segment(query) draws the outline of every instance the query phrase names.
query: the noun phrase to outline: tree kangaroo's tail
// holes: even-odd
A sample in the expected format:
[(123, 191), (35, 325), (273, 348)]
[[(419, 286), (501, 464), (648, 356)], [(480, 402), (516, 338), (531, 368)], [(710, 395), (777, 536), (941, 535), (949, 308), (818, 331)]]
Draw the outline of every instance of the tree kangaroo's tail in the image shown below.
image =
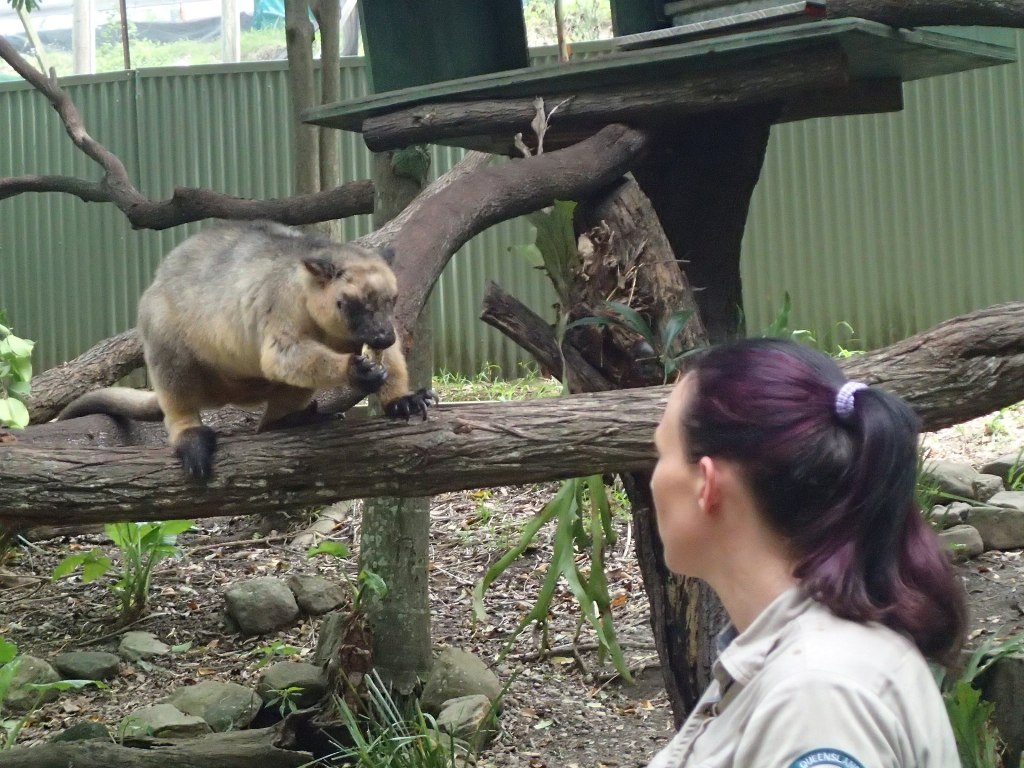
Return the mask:
[(124, 417), (142, 421), (161, 421), (165, 415), (160, 407), (155, 393), (126, 387), (110, 387), (87, 393), (74, 400), (59, 413), (57, 420), (64, 420), (92, 414), (103, 414)]

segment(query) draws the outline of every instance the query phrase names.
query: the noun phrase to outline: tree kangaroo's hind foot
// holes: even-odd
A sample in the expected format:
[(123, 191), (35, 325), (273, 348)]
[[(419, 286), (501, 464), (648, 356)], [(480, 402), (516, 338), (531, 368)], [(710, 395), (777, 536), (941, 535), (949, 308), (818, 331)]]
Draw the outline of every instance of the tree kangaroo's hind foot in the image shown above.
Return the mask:
[(183, 430), (176, 436), (173, 445), (175, 454), (181, 462), (182, 466), (189, 476), (196, 480), (204, 482), (211, 477), (217, 445), (216, 433), (212, 428), (204, 425), (190, 427)]

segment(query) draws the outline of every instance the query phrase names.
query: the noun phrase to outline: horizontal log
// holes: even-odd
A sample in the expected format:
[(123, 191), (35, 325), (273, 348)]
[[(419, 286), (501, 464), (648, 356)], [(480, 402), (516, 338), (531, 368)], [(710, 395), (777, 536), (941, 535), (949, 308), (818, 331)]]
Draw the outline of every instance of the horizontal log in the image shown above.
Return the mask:
[(220, 733), (198, 738), (179, 741), (155, 739), (139, 739), (128, 745), (97, 741), (50, 743), (29, 747), (16, 747), (3, 752), (0, 764), (6, 768), (139, 768), (192, 768), (200, 765), (206, 768), (246, 768), (257, 765), (261, 768), (295, 768), (312, 763), (313, 756), (310, 752), (296, 751), (276, 746), (277, 728), (269, 728)]
[[(400, 422), (358, 416), (313, 428), (252, 434), (253, 416), (225, 418), (229, 430), (222, 440), (215, 477), (207, 486), (188, 484), (168, 448), (151, 444), (162, 437), (153, 425), (124, 426), (100, 416), (28, 428), (19, 442), (0, 444), (0, 524), (18, 528), (74, 520), (80, 523), (246, 514), (325, 505), (343, 499), (373, 496), (423, 496), (448, 491), (544, 481), (594, 473), (650, 471), (655, 457), (652, 436), (669, 391), (662, 386), (515, 402), (438, 406), (427, 421)], [(921, 417), (925, 429), (936, 429), (986, 414), (1024, 399), (1024, 301), (995, 306), (953, 319), (890, 347), (840, 361), (848, 375), (881, 386), (905, 398)], [(119, 441), (134, 442), (134, 446), (118, 447)]]
[(651, 468), (655, 456), (651, 436), (668, 393), (664, 388), (515, 402), (438, 406), (427, 421), (398, 422), (383, 418), (354, 418), (316, 427), (267, 433), (226, 435), (219, 447), (214, 479), (205, 486), (187, 483), (180, 467), (167, 447), (75, 448), (55, 450), (52, 446), (0, 444), (0, 523), (16, 527), (65, 521), (71, 516), (79, 523), (234, 515), (326, 505), (344, 499), (372, 496), (422, 496), (463, 489), (534, 482), (602, 472)]
[[(686, 116), (774, 101), (782, 101), (812, 90), (836, 89), (847, 84), (849, 76), (847, 59), (838, 46), (823, 46), (755, 60), (738, 62), (720, 62), (716, 67), (696, 67), (677, 77), (569, 93), (544, 93), (546, 110), (559, 106), (551, 121), (545, 146), (558, 147), (557, 133), (568, 130), (576, 140), (580, 127), (598, 128), (617, 121), (639, 127), (669, 123)], [(533, 97), (429, 103), (365, 119), (361, 130), (367, 146), (374, 151), (384, 151), (420, 143), (436, 142), (465, 136), (484, 135), (492, 136), (528, 132), (537, 112)]]

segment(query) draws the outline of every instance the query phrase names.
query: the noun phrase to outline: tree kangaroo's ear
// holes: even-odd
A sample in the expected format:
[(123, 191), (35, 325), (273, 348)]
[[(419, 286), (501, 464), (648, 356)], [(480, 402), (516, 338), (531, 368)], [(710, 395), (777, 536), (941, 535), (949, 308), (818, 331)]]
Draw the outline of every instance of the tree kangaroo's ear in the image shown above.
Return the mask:
[(389, 266), (393, 266), (395, 257), (395, 251), (390, 245), (386, 245), (379, 248), (380, 255)]
[(302, 260), (303, 265), (319, 284), (325, 285), (338, 277), (340, 273), (336, 265), (328, 259), (313, 257), (307, 257)]

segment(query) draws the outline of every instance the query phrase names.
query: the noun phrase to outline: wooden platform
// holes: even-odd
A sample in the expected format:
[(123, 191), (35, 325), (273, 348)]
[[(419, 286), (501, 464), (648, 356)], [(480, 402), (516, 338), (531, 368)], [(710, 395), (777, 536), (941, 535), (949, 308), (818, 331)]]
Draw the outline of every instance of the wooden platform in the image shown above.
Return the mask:
[[(452, 105), (483, 100), (530, 99), (542, 95), (551, 106), (561, 99), (581, 93), (656, 85), (661, 81), (684, 84), (689, 78), (707, 80), (720, 70), (756, 66), (761, 61), (775, 61), (823, 47), (840, 48), (846, 63), (850, 97), (845, 104), (842, 94), (836, 91), (794, 106), (786, 119), (900, 109), (900, 83), (1016, 61), (1015, 49), (936, 31), (895, 29), (879, 23), (853, 18), (811, 22), (790, 26), (764, 29), (638, 50), (610, 50), (564, 64), (556, 63), (422, 85), (315, 108), (306, 112), (305, 122), (362, 133), (366, 120), (414, 109), (422, 112), (424, 105)], [(506, 153), (511, 143), (511, 135), (482, 136), (472, 133), (428, 140)], [(552, 136), (559, 145), (573, 138)]]

